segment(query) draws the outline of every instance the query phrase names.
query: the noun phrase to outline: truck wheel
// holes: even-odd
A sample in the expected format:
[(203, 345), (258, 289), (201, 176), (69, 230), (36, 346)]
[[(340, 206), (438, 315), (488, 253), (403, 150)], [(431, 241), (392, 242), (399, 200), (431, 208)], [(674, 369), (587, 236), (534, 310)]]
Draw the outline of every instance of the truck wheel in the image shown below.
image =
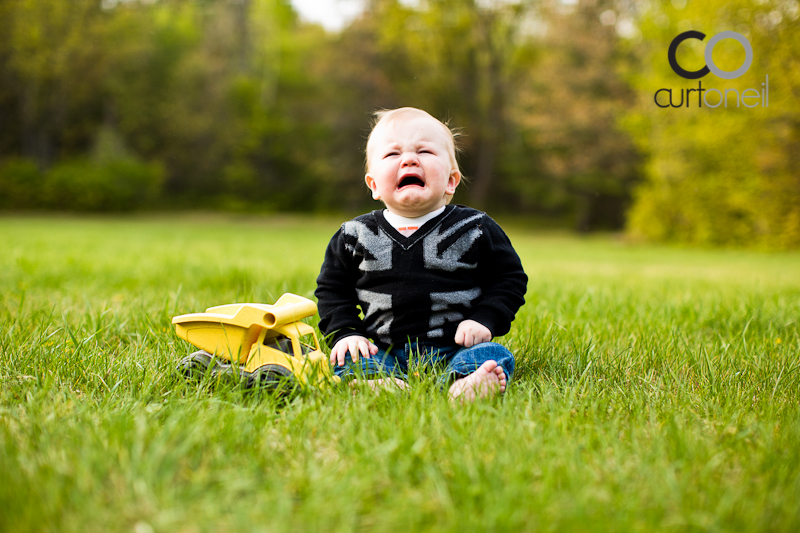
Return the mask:
[(293, 373), (288, 369), (282, 366), (273, 364), (268, 364), (260, 367), (252, 373), (252, 386), (269, 389), (279, 394), (286, 394), (292, 391), (296, 385)]
[(178, 371), (187, 378), (192, 379), (198, 379), (203, 377), (206, 373), (208, 369), (212, 365), (213, 357), (210, 353), (203, 350), (200, 350), (182, 359), (177, 366)]

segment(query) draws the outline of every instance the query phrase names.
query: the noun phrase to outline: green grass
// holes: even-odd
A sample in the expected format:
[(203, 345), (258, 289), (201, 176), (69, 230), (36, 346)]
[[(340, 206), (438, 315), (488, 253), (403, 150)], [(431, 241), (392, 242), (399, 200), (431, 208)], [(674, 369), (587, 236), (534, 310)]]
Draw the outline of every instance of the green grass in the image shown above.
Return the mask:
[(0, 218), (0, 531), (403, 531), (798, 531), (800, 520), (800, 254), (696, 250), (628, 245), (610, 238), (590, 239), (509, 231), (530, 277), (527, 303), (502, 341), (517, 354), (518, 371), (504, 399), (453, 408), (424, 375), (408, 393), (356, 394), (338, 389), (299, 395), (287, 404), (231, 386), (214, 388), (182, 381), (174, 364), (192, 348), (174, 335), (171, 316), (234, 301), (272, 302), (285, 291), (311, 296), (325, 246), (339, 221), (186, 216), (157, 218)]

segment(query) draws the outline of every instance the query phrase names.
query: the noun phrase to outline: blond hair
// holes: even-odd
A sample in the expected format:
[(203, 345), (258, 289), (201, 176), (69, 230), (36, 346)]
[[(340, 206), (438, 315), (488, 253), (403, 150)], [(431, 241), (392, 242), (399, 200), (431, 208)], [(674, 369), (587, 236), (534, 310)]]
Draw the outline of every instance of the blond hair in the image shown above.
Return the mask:
[(365, 168), (368, 173), (369, 169), (370, 148), (374, 133), (379, 126), (385, 126), (392, 122), (409, 118), (413, 116), (429, 118), (439, 124), (445, 133), (447, 149), (449, 154), (452, 168), (460, 172), (456, 158), (456, 154), (458, 149), (455, 139), (458, 135), (458, 132), (451, 130), (447, 124), (437, 119), (425, 111), (417, 108), (409, 107), (404, 107), (400, 108), (387, 110), (380, 110), (375, 112), (373, 126), (367, 141), (365, 152)]

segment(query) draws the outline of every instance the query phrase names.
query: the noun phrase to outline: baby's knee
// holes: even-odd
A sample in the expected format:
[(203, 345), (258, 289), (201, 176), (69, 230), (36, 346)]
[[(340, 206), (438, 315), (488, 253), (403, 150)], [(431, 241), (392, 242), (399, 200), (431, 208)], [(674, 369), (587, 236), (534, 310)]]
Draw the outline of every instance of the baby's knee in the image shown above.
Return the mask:
[(491, 342), (486, 342), (467, 348), (461, 349), (449, 363), (449, 369), (452, 373), (463, 376), (471, 374), (487, 361), (495, 361), (504, 371), (506, 380), (510, 381), (514, 371), (515, 363), (513, 354), (505, 347), (497, 343)]
[(487, 345), (484, 349), (483, 360), (493, 360), (502, 368), (506, 375), (506, 379), (510, 381), (515, 368), (515, 360), (514, 356), (508, 348), (500, 344), (492, 342), (487, 342), (477, 346)]

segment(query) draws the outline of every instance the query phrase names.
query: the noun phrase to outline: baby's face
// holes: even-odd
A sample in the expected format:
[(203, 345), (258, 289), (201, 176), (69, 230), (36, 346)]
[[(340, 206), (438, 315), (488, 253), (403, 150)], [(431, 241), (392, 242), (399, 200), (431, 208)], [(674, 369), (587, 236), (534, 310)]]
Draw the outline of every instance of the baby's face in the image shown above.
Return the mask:
[(389, 211), (402, 216), (411, 217), (422, 216), (445, 205), (449, 195), (454, 194), (461, 177), (459, 171), (452, 166), (447, 134), (439, 123), (432, 118), (422, 116), (396, 119), (386, 124), (382, 124), (373, 132), (368, 149), (368, 172), (365, 177), (374, 199), (383, 201)]

